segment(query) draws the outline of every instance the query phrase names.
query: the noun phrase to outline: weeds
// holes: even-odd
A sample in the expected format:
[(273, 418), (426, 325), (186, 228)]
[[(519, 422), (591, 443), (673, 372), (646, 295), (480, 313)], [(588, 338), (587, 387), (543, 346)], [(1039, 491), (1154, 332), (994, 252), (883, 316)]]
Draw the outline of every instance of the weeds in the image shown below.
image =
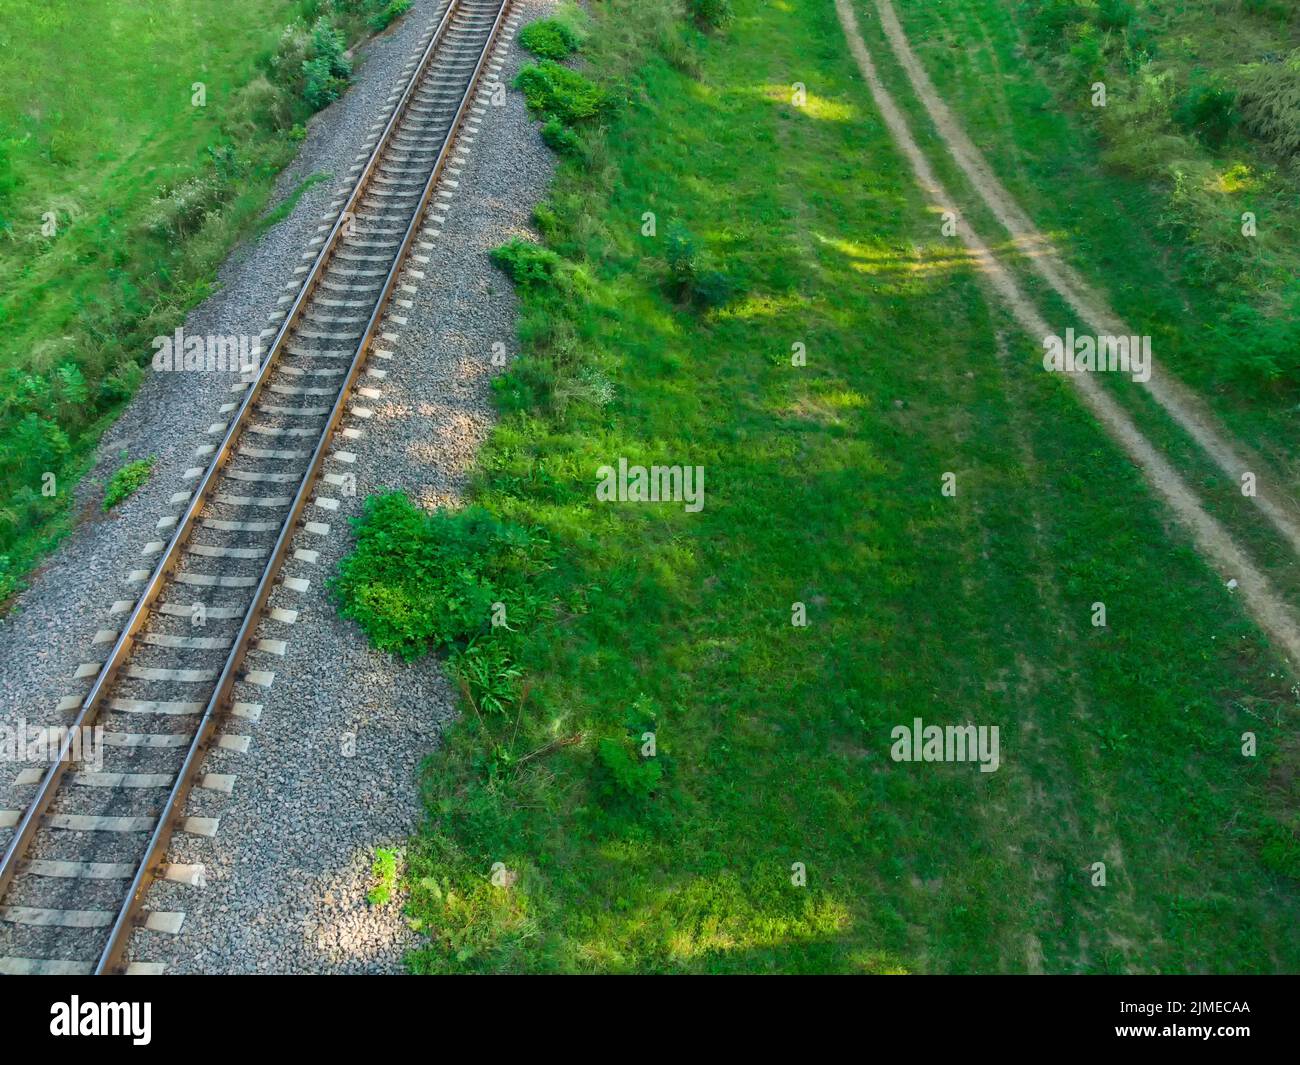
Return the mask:
[[(106, 487), (102, 507), (106, 513), (118, 504), (132, 495), (147, 482), (156, 460), (155, 455), (146, 458), (126, 463), (113, 474)], [(126, 459), (126, 452), (122, 452), (122, 458)]]
[(397, 892), (398, 884), (398, 868), (401, 851), (394, 848), (376, 848), (374, 860), (372, 864), (372, 877), (375, 882), (366, 894), (367, 902), (372, 906), (380, 906), (388, 904)]

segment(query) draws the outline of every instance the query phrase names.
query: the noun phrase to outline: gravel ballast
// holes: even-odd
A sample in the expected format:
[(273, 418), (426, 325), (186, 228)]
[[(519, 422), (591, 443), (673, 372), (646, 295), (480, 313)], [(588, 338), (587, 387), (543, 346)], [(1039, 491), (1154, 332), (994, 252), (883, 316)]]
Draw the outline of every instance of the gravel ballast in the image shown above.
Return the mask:
[[(418, 767), (454, 714), (454, 696), (436, 659), (405, 665), (369, 649), (358, 629), (337, 617), (325, 584), (352, 542), (348, 523), (371, 492), (400, 488), (427, 505), (457, 504), (477, 448), (493, 424), (491, 355), (495, 342), (516, 350), (514, 295), (486, 253), (513, 235), (528, 233), (530, 209), (546, 186), (554, 163), (518, 93), (511, 88), (502, 107), (487, 107), (423, 274), (388, 348), (393, 354), (362, 437), (346, 444), (355, 455), (356, 495), (342, 496), (328, 537), (313, 539), (317, 563), (287, 562), (284, 573), (310, 579), (309, 590), (282, 602), (300, 611), (298, 623), (262, 633), (288, 641), (285, 656), (252, 664), (276, 672), (273, 686), (255, 691), (263, 707), (259, 720), (234, 722), (225, 730), (251, 736), (248, 753), (214, 749), (204, 771), (237, 775), (232, 795), (195, 790), (185, 813), (221, 818), (215, 838), (175, 835), (168, 860), (206, 866), (204, 886), (158, 883), (152, 888), (145, 909), (183, 911), (187, 918), (179, 936), (137, 932), (131, 953), (138, 960), (166, 962), (168, 972), (395, 972), (414, 941), (396, 904), (372, 907), (366, 902), (375, 845), (401, 846), (420, 818)], [(175, 493), (193, 486), (181, 478), (231, 394), (231, 375), (195, 373), (151, 374), (121, 419), (104, 436), (96, 468), (78, 488), (78, 503), (89, 514), (49, 561), (0, 626), (0, 723), (60, 724), (73, 715), (54, 712), (60, 698), (84, 689), (71, 678), (80, 663), (92, 661), (91, 640), (115, 600), (135, 597), (126, 575), (150, 564), (140, 553)], [(221, 290), (188, 316), (187, 334), (259, 334), (329, 205), (351, 183), (345, 178), (418, 47), (443, 0), (417, 0), (403, 20), (361, 49), (359, 70), (347, 95), (313, 120), (298, 159), (281, 177), (277, 199), (322, 170), (335, 176), (308, 189), (287, 219), (235, 253), (220, 271)], [(131, 458), (158, 456), (151, 482), (105, 518), (98, 510), (101, 487), (126, 450)], [(0, 809), (21, 809), (32, 790), (12, 785), (20, 766), (0, 765)], [(554, 0), (516, 0), (514, 12), (524, 23), (550, 13)], [(508, 87), (525, 56), (513, 42), (500, 77)]]

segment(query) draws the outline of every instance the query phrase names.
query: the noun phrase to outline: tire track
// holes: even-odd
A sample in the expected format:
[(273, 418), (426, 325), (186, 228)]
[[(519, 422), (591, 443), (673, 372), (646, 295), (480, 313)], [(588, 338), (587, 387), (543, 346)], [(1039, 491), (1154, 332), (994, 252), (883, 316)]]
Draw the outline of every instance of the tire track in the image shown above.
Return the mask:
[[(1151, 486), (1167, 504), (1191, 535), (1199, 550), (1224, 574), (1236, 578), (1248, 612), (1295, 664), (1300, 662), (1300, 628), (1276, 591), (1224, 528), (1201, 504), (1167, 460), (1151, 445), (1124, 410), (1088, 374), (1066, 373), (1086, 406), (1141, 470)], [(909, 163), (920, 188), (936, 203), (949, 207), (953, 201), (918, 146), (905, 119), (880, 78), (860, 30), (851, 0), (835, 0), (836, 10), (851, 53), (896, 144)], [(1028, 335), (1041, 337), (1053, 332), (1010, 274), (965, 220), (958, 227), (958, 234), (986, 279)], [(1300, 532), (1295, 542), (1300, 552)]]
[[(943, 100), (910, 45), (890, 0), (874, 0), (882, 29), (894, 55), (954, 160), (987, 206), (1019, 247), (1034, 250), (1025, 256), (1029, 264), (1096, 333), (1125, 336), (1135, 333), (1057, 252), (1048, 237), (1039, 230), (998, 178)], [(1200, 401), (1181, 383), (1153, 372), (1149, 381), (1140, 382), (1163, 410), (1193, 439), (1231, 481), (1238, 483), (1246, 471), (1257, 475), (1256, 505), (1300, 558), (1300, 527), (1294, 515), (1295, 501), (1276, 483), (1280, 478), (1268, 472), (1259, 456), (1244, 457)]]

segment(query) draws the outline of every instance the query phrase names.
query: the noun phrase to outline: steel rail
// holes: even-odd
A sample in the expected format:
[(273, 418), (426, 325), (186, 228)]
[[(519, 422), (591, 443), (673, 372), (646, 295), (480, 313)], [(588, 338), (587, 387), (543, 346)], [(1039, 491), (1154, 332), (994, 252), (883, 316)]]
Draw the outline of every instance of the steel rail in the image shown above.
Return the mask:
[[(242, 623), (153, 832), (144, 858), (137, 870), (94, 971), (96, 975), (121, 972), (130, 935), (138, 923), (137, 914), (150, 885), (157, 876), (171, 838), (219, 721), (232, 702), (232, 691), (265, 605), (277, 584), (275, 580), (292, 541), (302, 524), (302, 513), (310, 500), (336, 428), (343, 416), (378, 329), (456, 139), (457, 134), (513, 1), (502, 1), (429, 176), (362, 335), (355, 348), (349, 370), (314, 449), (310, 463), (296, 493)], [(364, 173), (369, 175), (382, 153), (399, 112), (395, 113)], [(430, 51), (410, 82), (398, 109), (403, 112), (423, 73)], [(438, 35), (459, 2), (453, 0)], [(349, 204), (357, 199), (356, 191)]]
[(356, 184), (316, 257), (273, 340), (257, 376), (238, 407), (169, 540), (82, 703), (78, 713), (62, 739), (58, 756), (43, 776), (0, 860), (0, 900), (5, 896), (32, 839), (43, 822), (69, 761), (75, 736), (98, 719), (104, 700), (165, 583), (181, 562), (183, 548), (223, 469), (233, 454), (252, 409), (277, 364), (289, 334), (296, 327), (350, 219), (351, 211), (364, 193), (387, 146), (446, 31), (464, 0), (450, 0), (449, 4)]

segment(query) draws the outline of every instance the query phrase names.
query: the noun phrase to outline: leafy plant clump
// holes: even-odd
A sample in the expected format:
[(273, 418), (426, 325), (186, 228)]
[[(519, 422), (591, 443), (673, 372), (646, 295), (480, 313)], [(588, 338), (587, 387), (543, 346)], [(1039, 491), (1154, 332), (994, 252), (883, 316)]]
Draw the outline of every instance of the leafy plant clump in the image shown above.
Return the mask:
[(390, 24), (410, 9), (412, 0), (392, 0), (386, 4), (382, 4), (370, 14), (367, 20), (367, 25), (372, 31), (377, 32), (387, 28)]
[(322, 17), (313, 26), (311, 38), (313, 56), (302, 63), (305, 80), (304, 97), (314, 109), (322, 108), (338, 98), (352, 73), (352, 64), (345, 54), (346, 44), (343, 35)]
[(526, 66), (519, 72), (515, 84), (521, 90), (530, 109), (545, 118), (554, 117), (569, 125), (596, 117), (608, 106), (608, 97), (600, 86), (580, 72), (549, 59), (544, 59), (539, 63)]
[(581, 44), (581, 40), (577, 32), (567, 23), (557, 19), (547, 19), (531, 23), (521, 31), (519, 39), (521, 44), (540, 58), (554, 60), (560, 60), (577, 51)]
[(492, 262), (500, 268), (519, 286), (525, 288), (539, 288), (552, 284), (558, 277), (562, 261), (557, 253), (528, 241), (516, 238), (493, 250), (490, 256)]
[(358, 536), (355, 551), (343, 560), (331, 587), (342, 615), (357, 622), (376, 648), (410, 660), (434, 649), (453, 649), (490, 630), (494, 603), (505, 602), (508, 577), (526, 565), (531, 536), (524, 530), (503, 524), (480, 509), (426, 512), (399, 491), (367, 498), (362, 516), (352, 522)]
[(1185, 130), (1197, 136), (1209, 147), (1219, 147), (1238, 123), (1239, 117), (1235, 108), (1236, 94), (1230, 90), (1207, 85), (1194, 85), (1181, 97), (1173, 111), (1174, 121)]
[(553, 116), (543, 124), (541, 131), (542, 140), (553, 150), (562, 155), (579, 155), (582, 150), (582, 142), (576, 133), (557, 118)]
[(733, 279), (718, 270), (702, 268), (702, 258), (696, 239), (686, 228), (674, 222), (665, 233), (665, 257), (668, 268), (670, 290), (680, 301), (692, 303), (701, 308), (711, 308), (723, 305), (734, 296), (737, 287)]
[(662, 775), (661, 763), (656, 759), (643, 759), (630, 741), (621, 737), (607, 737), (600, 740), (597, 746), (597, 754), (600, 771), (597, 777), (598, 787), (603, 796), (639, 802), (651, 798), (660, 786)]
[(372, 865), (372, 873), (375, 883), (367, 893), (367, 902), (373, 906), (381, 906), (387, 904), (393, 897), (398, 887), (398, 868), (399, 850), (391, 848), (376, 848), (374, 861)]
[(1296, 49), (1282, 62), (1254, 64), (1245, 69), (1238, 95), (1238, 107), (1244, 131), (1264, 142), (1281, 155), (1289, 157), (1300, 154), (1300, 49)]
[(107, 484), (103, 504), (103, 509), (106, 513), (119, 503), (132, 495), (147, 482), (157, 457), (156, 455), (128, 463), (117, 470)]

